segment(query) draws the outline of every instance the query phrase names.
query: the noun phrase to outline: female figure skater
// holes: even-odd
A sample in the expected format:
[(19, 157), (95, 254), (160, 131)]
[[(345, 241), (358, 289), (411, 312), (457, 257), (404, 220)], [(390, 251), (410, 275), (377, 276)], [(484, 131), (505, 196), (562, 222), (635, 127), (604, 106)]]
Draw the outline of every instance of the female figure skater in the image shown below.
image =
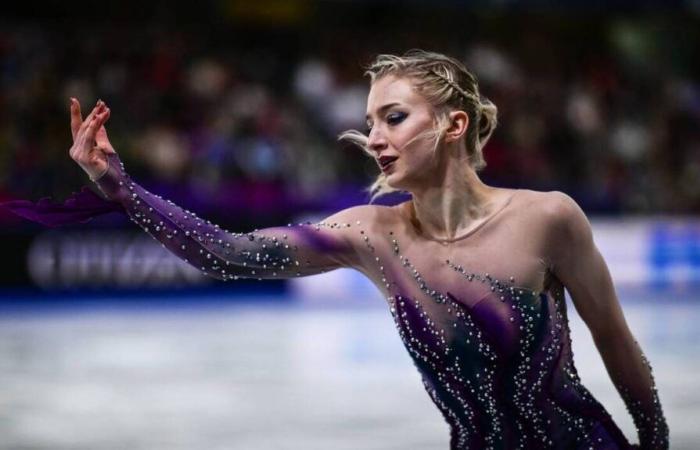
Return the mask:
[[(143, 189), (129, 177), (102, 128), (111, 112), (101, 101), (83, 121), (78, 101), (71, 100), (71, 120), (74, 142), (69, 155), (85, 170), (107, 198), (122, 205), (132, 220), (176, 255), (211, 276), (228, 281), (241, 277), (280, 278), (310, 275), (348, 266), (363, 272), (383, 292), (400, 335), (423, 378), (424, 386), (450, 426), (452, 449), (668, 449), (668, 430), (649, 364), (626, 324), (606, 265), (593, 242), (590, 224), (577, 204), (563, 193), (495, 188), (484, 184), (476, 173), (485, 165), (482, 151), (496, 124), (496, 106), (481, 96), (475, 78), (457, 60), (438, 54), (414, 50), (402, 56), (380, 55), (370, 66), (371, 88), (367, 102), (368, 135), (353, 131), (344, 134), (376, 159), (381, 172), (373, 191), (403, 190), (411, 193), (411, 200), (392, 207), (365, 205), (343, 210), (318, 223), (295, 224), (240, 234), (229, 232)], [(625, 402), (638, 430), (639, 446), (630, 444), (607, 412), (580, 382), (572, 357), (564, 289), (591, 332), (611, 379)]]

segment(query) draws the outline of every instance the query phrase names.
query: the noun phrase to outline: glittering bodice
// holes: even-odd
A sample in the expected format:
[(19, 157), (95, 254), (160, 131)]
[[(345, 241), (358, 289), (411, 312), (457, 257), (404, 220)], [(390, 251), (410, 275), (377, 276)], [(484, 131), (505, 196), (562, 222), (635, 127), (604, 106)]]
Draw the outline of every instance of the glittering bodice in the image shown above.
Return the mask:
[[(392, 312), (402, 339), (422, 375), (425, 387), (451, 427), (453, 448), (576, 448), (580, 445), (609, 444), (609, 436), (597, 436), (596, 425), (612, 422), (607, 413), (580, 383), (573, 364), (564, 302), (558, 301), (549, 295), (493, 284), (495, 290), (470, 306), (449, 293), (441, 304), (428, 305), (422, 300), (398, 296), (393, 303)], [(565, 434), (556, 430), (569, 430)], [(616, 428), (610, 433), (619, 433)]]
[[(364, 240), (374, 260), (375, 272), (369, 275), (385, 293), (400, 336), (422, 376), (425, 388), (451, 427), (451, 448), (458, 449), (628, 448), (628, 443), (609, 415), (581, 384), (573, 362), (566, 307), (562, 285), (553, 280), (545, 293), (516, 285), (516, 279), (536, 279), (542, 276), (542, 268), (537, 259), (511, 252), (511, 258), (500, 267), (510, 267), (517, 276), (506, 276), (493, 265), (494, 257), (489, 258), (490, 238), (461, 242), (447, 247), (433, 243), (421, 244), (421, 240), (392, 233), (384, 237), (367, 235)], [(412, 246), (402, 249), (403, 239), (412, 242)], [(475, 271), (480, 261), (487, 270)], [(469, 268), (460, 262), (460, 258), (469, 262)]]
[[(625, 449), (631, 446), (600, 403), (582, 386), (573, 363), (563, 286), (548, 271), (541, 250), (546, 233), (531, 232), (542, 228), (537, 215), (528, 212), (526, 203), (499, 211), (498, 217), (463, 239), (447, 244), (427, 240), (393, 209), (367, 206), (348, 209), (320, 223), (306, 223), (233, 234), (143, 189), (126, 175), (116, 155), (110, 155), (110, 168), (97, 184), (110, 199), (120, 202), (132, 220), (179, 257), (208, 275), (226, 281), (247, 278), (285, 278), (315, 274), (341, 267), (354, 267), (369, 277), (384, 294), (401, 337), (422, 376), (426, 389), (450, 425), (452, 449)], [(624, 397), (643, 436), (656, 448), (668, 448), (668, 432), (655, 391), (650, 404)], [(624, 380), (632, 387), (634, 379)], [(524, 286), (537, 286), (540, 291)]]

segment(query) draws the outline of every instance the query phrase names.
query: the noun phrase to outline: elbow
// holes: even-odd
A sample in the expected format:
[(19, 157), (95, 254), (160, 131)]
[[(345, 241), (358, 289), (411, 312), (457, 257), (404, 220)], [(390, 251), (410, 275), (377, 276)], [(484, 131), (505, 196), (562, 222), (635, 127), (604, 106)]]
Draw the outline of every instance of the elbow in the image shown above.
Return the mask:
[(208, 259), (198, 258), (194, 260), (186, 258), (183, 258), (184, 262), (199, 270), (199, 272), (208, 277), (223, 281), (236, 280), (240, 278), (253, 278), (250, 274), (244, 274), (245, 267), (232, 264), (233, 263), (219, 259)]
[(592, 337), (596, 344), (610, 344), (620, 340), (620, 338), (624, 336), (624, 330), (619, 327), (605, 321), (587, 325), (591, 333)]
[(626, 323), (619, 324), (609, 323), (603, 323), (593, 327), (589, 327), (593, 340), (598, 348), (603, 349), (621, 346), (627, 346), (631, 343), (636, 342)]
[(224, 281), (233, 281), (241, 279), (271, 279), (278, 278), (278, 273), (263, 266), (252, 265), (244, 263), (241, 265), (232, 263), (228, 261), (219, 261), (219, 264), (213, 266), (207, 269), (202, 265), (202, 271), (209, 276)]

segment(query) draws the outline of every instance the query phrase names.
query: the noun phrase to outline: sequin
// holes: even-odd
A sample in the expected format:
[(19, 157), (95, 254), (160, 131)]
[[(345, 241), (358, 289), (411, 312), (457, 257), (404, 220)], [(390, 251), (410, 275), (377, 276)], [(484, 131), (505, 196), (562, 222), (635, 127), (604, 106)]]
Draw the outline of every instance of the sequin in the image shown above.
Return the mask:
[[(422, 377), (425, 389), (450, 426), (450, 445), (452, 449), (627, 449), (631, 446), (605, 409), (580, 382), (573, 360), (566, 306), (562, 288), (540, 292), (518, 286), (515, 277), (508, 274), (482, 273), (457, 258), (441, 259), (428, 267), (422, 267), (410, 253), (410, 245), (402, 246), (400, 232), (376, 235), (360, 221), (305, 223), (247, 233), (230, 233), (143, 189), (112, 163), (118, 158), (110, 154), (110, 169), (97, 183), (107, 196), (122, 202), (131, 219), (185, 261), (209, 275), (225, 281), (243, 278), (286, 278), (321, 273), (341, 265), (327, 255), (346, 256), (360, 251), (366, 264), (364, 270), (376, 283), (387, 299), (389, 310), (402, 341)], [(668, 449), (668, 430), (652, 377), (649, 382), (653, 392), (642, 393), (631, 390), (632, 381), (628, 380), (618, 386), (646, 448)], [(359, 248), (348, 250), (334, 237), (337, 232), (355, 236)], [(457, 279), (450, 287), (433, 285), (431, 281), (441, 271)], [(651, 372), (651, 367), (642, 353), (643, 360)]]

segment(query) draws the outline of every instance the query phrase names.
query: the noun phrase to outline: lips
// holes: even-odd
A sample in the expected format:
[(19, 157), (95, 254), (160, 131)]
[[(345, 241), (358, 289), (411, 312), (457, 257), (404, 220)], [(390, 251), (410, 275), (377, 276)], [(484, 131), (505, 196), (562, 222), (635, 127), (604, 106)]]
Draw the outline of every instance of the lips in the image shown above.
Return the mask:
[(394, 161), (398, 159), (398, 156), (380, 156), (382, 157), (378, 158), (378, 162), (382, 171), (384, 171), (388, 170)]

